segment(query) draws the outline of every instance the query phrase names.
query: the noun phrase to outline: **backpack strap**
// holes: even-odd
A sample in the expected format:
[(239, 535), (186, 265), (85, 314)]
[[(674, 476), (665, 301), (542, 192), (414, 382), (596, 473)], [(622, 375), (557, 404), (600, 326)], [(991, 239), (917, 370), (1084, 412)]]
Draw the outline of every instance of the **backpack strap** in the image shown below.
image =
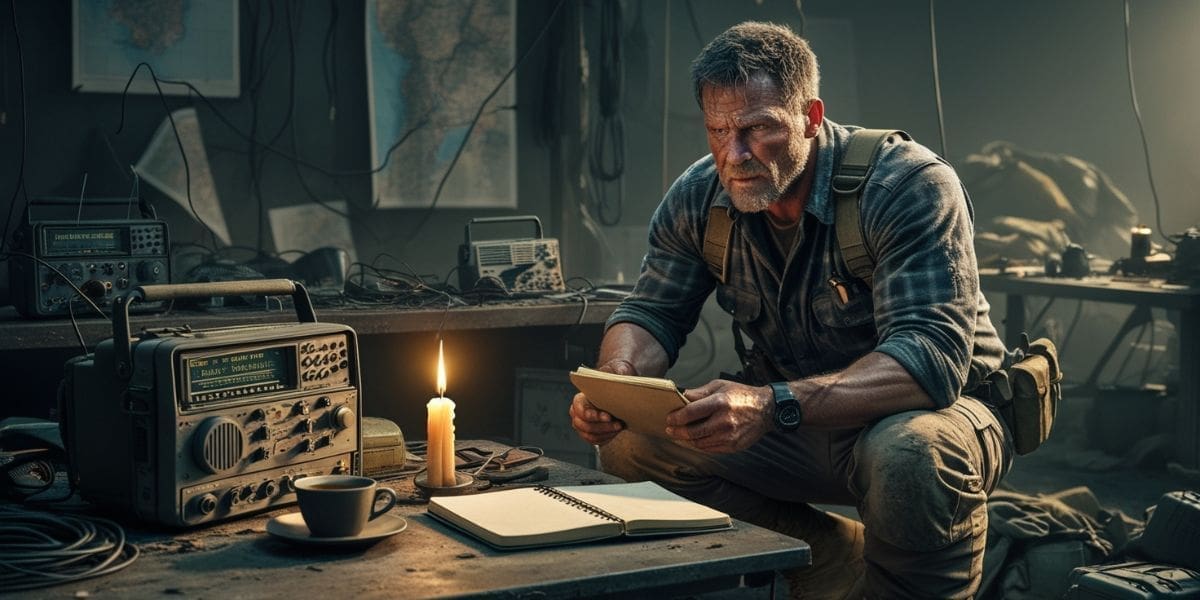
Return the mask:
[[(852, 133), (846, 150), (835, 171), (831, 187), (835, 198), (835, 225), (837, 238), (843, 259), (854, 277), (864, 281), (869, 288), (873, 283), (874, 261), (867, 250), (860, 224), (859, 205), (862, 189), (873, 170), (875, 161), (884, 142), (893, 135), (899, 135), (907, 141), (913, 138), (902, 130), (860, 129)], [(722, 285), (727, 282), (727, 271), (733, 223), (726, 207), (711, 206), (703, 243), (703, 257), (710, 271)]]
[(733, 221), (726, 207), (718, 206), (710, 207), (703, 245), (703, 257), (710, 271), (722, 285), (727, 283), (726, 277), (729, 258), (729, 248), (732, 236)]
[(835, 200), (835, 224), (836, 236), (843, 259), (852, 276), (863, 281), (870, 289), (873, 285), (874, 260), (870, 255), (865, 242), (860, 223), (860, 203), (863, 187), (872, 173), (881, 147), (893, 135), (899, 135), (907, 141), (913, 138), (901, 130), (861, 129), (852, 133), (846, 150), (835, 171), (831, 185)]

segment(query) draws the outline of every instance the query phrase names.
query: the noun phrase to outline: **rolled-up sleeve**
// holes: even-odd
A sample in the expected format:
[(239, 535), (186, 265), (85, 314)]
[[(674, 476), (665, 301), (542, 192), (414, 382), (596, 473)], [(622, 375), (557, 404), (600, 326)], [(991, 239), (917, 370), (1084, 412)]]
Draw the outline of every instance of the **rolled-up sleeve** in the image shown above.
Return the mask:
[(653, 215), (649, 229), (648, 250), (643, 260), (640, 275), (632, 293), (614, 312), (608, 320), (606, 328), (624, 322), (635, 324), (645, 329), (656, 338), (668, 355), (670, 364), (674, 364), (687, 336), (696, 326), (704, 301), (715, 286), (715, 279), (708, 270), (702, 256), (704, 224), (706, 220), (706, 180), (702, 161), (688, 170), (674, 183)]
[[(948, 165), (932, 163), (869, 186), (864, 195), (862, 225), (876, 263), (873, 296), (879, 342), (875, 350), (896, 359), (940, 408), (951, 405), (958, 397), (968, 373), (977, 316), (978, 279), (972, 242), (972, 220), (968, 202), (957, 175)], [(874, 194), (876, 200), (869, 202), (867, 194)]]

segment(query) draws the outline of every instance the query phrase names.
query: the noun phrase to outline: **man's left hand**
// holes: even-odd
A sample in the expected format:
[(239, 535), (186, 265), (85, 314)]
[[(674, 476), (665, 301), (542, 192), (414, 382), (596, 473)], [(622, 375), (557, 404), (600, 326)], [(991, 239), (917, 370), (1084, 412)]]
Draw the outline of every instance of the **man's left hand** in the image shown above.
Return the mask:
[(684, 395), (689, 400), (689, 404), (667, 415), (667, 435), (708, 453), (731, 453), (745, 449), (757, 442), (771, 427), (774, 407), (770, 387), (754, 387), (724, 380), (715, 380), (698, 388), (687, 390)]

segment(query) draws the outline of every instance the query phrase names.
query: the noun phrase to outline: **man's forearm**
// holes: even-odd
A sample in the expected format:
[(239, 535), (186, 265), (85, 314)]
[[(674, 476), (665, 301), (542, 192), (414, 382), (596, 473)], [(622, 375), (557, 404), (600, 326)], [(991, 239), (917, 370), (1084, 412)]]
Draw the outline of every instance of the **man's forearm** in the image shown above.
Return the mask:
[(909, 410), (936, 408), (935, 404), (904, 367), (893, 358), (883, 353), (871, 352), (842, 371), (791, 382), (789, 386), (801, 404), (804, 426), (824, 428), (847, 428), (864, 426), (886, 416)]
[(606, 332), (601, 344), (597, 367), (618, 373), (657, 377), (664, 375), (669, 367), (667, 353), (659, 342), (645, 329), (632, 323), (622, 322), (614, 325)]

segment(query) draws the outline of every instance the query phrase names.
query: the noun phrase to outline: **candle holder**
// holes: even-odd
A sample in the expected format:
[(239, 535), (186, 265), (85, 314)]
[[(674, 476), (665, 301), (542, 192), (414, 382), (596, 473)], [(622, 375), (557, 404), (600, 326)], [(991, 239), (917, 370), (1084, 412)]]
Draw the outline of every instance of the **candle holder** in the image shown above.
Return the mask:
[(454, 485), (446, 486), (433, 486), (429, 484), (427, 471), (420, 471), (414, 478), (414, 485), (426, 496), (450, 496), (466, 494), (473, 490), (476, 479), (472, 475), (456, 471), (455, 476), (456, 480)]

